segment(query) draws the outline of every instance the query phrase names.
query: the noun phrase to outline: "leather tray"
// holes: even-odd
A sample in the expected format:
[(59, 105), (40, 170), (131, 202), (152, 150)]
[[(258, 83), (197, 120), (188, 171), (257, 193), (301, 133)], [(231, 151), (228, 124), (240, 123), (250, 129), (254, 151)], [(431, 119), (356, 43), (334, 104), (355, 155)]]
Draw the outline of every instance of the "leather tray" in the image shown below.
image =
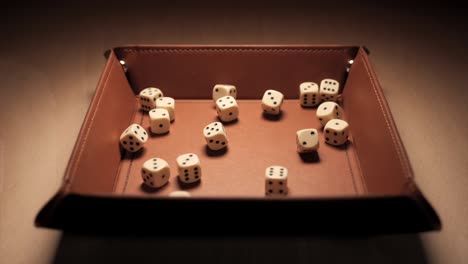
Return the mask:
[[(354, 46), (250, 46), (131, 46), (115, 48), (111, 51), (68, 164), (61, 188), (39, 213), (36, 219), (37, 226), (83, 232), (140, 232), (172, 235), (179, 234), (368, 234), (417, 232), (440, 229), (441, 225), (438, 216), (419, 190), (414, 181), (410, 165), (381, 88), (364, 47)], [(320, 82), (323, 78), (332, 78), (340, 81), (344, 114), (351, 127), (350, 142), (342, 147), (333, 147), (325, 144), (321, 136), (321, 146), (316, 156), (298, 155), (295, 150), (295, 130), (319, 126), (313, 109), (300, 108), (298, 101), (298, 87), (301, 82), (308, 81)], [(118, 142), (120, 133), (131, 123), (138, 123), (149, 130), (148, 115), (139, 110), (137, 94), (148, 86), (159, 87), (166, 95), (176, 99), (176, 118), (168, 135), (150, 137), (143, 150), (132, 155), (121, 150)], [(230, 142), (228, 150), (221, 154), (212, 153), (206, 149), (202, 131), (204, 125), (217, 120), (211, 97), (211, 89), (217, 82), (237, 85), (240, 110), (239, 120), (226, 126)], [(167, 196), (171, 191), (185, 189), (177, 181), (175, 157), (186, 152), (196, 153), (201, 158), (203, 173), (202, 183), (189, 189), (192, 195), (191, 199), (175, 199)], [(169, 184), (157, 191), (146, 190), (142, 184), (140, 173), (142, 163), (152, 157), (160, 157), (168, 161), (172, 172)], [(283, 199), (267, 199), (264, 194), (264, 169), (271, 165), (283, 165), (289, 169), (289, 195)], [(278, 89), (285, 95), (282, 117), (275, 119), (267, 118), (261, 114), (260, 100), (265, 89)], [(221, 224), (221, 229), (212, 223)]]

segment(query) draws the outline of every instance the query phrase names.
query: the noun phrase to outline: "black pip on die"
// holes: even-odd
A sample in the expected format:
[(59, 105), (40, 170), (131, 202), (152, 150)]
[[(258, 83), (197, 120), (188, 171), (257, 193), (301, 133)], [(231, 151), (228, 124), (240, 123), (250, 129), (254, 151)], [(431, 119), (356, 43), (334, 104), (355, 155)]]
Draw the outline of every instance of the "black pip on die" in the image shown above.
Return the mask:
[(132, 124), (121, 134), (120, 138), (120, 142), (123, 148), (131, 152), (135, 152), (141, 149), (148, 138), (148, 134), (147, 133), (140, 125), (136, 124)]

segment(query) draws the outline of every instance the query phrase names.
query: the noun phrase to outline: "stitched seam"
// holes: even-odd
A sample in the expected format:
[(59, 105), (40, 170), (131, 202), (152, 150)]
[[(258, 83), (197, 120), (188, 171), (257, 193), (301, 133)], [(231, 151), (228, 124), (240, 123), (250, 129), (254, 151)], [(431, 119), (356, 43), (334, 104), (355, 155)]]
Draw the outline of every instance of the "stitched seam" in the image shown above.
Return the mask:
[[(132, 153), (130, 163), (126, 174), (125, 177), (124, 188), (123, 186), (122, 194), (124, 194), (128, 185), (128, 181), (130, 176), (130, 174), (134, 161), (134, 159), (135, 153)], [(143, 127), (142, 124), (143, 122), (144, 114), (142, 114), (139, 123), (139, 125)], [(138, 111), (138, 108), (137, 109)]]
[(355, 180), (353, 171), (351, 165), (351, 163), (349, 159), (348, 151), (348, 147), (346, 146), (345, 150), (346, 160), (347, 158), (349, 172), (351, 176), (352, 181), (354, 190), (357, 195), (358, 193), (358, 192)]
[(396, 138), (385, 111), (383, 104), (376, 88), (375, 79), (372, 77), (368, 68), (367, 62), (361, 52), (360, 56), (363, 58), (364, 67), (371, 81), (371, 84), (380, 107), (389, 132), (391, 136), (394, 145), (397, 152), (397, 155), (401, 164), (407, 175), (410, 175), (409, 172), (408, 164), (403, 161), (402, 151), (400, 146), (397, 141)]
[[(361, 183), (362, 183), (364, 193), (367, 194), (368, 192), (367, 184), (366, 183), (363, 172), (362, 171), (361, 164), (359, 162), (355, 162), (357, 163), (357, 166), (360, 172)], [(357, 152), (355, 148), (353, 148), (353, 150), (355, 157), (358, 157)], [(353, 136), (353, 143), (357, 143), (355, 138)]]
[(194, 52), (288, 52), (305, 53), (328, 52), (340, 52), (344, 53), (348, 51), (348, 49), (340, 48), (296, 48), (298, 49), (290, 48), (124, 48), (122, 52), (129, 53), (171, 53)]
[(126, 191), (127, 185), (128, 185), (128, 181), (131, 169), (132, 169), (133, 161), (134, 157), (134, 153), (131, 153), (131, 159), (130, 163), (128, 167), (127, 174), (126, 172), (125, 178), (124, 185), (122, 189), (122, 193), (123, 195)]
[[(365, 194), (369, 193), (368, 192), (368, 190), (365, 179), (364, 180), (364, 175), (362, 171), (361, 165), (358, 158), (355, 157), (359, 157), (356, 150), (356, 147), (354, 147), (350, 149), (353, 152), (353, 156), (355, 160), (355, 163), (357, 167), (358, 175), (360, 179), (360, 186), (362, 186), (363, 192)], [(356, 145), (356, 140), (351, 134), (353, 146), (354, 145)], [(348, 159), (350, 168), (352, 171), (351, 162), (348, 157)], [(356, 191), (359, 195), (359, 193), (356, 188)], [(355, 180), (354, 176), (353, 175), (353, 180)], [(357, 185), (354, 186), (357, 188)], [(348, 151), (346, 154), (348, 155)], [(346, 117), (346, 114), (345, 116), (342, 117)], [(348, 150), (348, 149), (349, 148), (345, 149)]]
[(90, 119), (87, 127), (84, 134), (83, 139), (79, 144), (81, 145), (77, 155), (76, 161), (72, 170), (71, 171), (67, 186), (66, 185), (66, 190), (68, 190), (69, 189), (74, 178), (75, 177), (79, 162), (82, 156), (82, 154), (86, 145), (87, 144), (85, 144), (88, 138), (90, 130), (94, 121), (95, 115), (97, 114), (99, 107), (100, 103), (106, 88), (107, 88), (107, 84), (110, 78), (110, 73), (112, 70), (114, 66), (114, 60), (111, 60), (111, 63), (108, 70), (106, 78), (102, 87), (103, 87), (101, 92), (96, 103), (96, 106)]

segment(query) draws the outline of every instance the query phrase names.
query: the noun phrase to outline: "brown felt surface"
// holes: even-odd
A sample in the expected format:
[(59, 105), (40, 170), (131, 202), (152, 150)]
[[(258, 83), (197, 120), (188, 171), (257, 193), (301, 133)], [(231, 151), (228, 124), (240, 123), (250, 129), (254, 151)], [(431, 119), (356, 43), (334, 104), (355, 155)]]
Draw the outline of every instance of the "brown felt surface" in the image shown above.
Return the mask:
[[(126, 155), (122, 161), (114, 193), (147, 196), (167, 196), (171, 191), (185, 189), (195, 197), (234, 197), (238, 198), (257, 197), (264, 197), (264, 173), (266, 166), (279, 165), (287, 167), (289, 171), (288, 185), (289, 189), (289, 197), (306, 197), (349, 196), (363, 193), (362, 177), (358, 169), (352, 141), (344, 147), (338, 148), (326, 144), (322, 132), (320, 132), (320, 147), (318, 151), (318, 159), (312, 155), (301, 156), (296, 152), (295, 141), (295, 131), (305, 128), (320, 128), (315, 116), (315, 109), (302, 108), (297, 100), (284, 100), (283, 113), (280, 118), (272, 120), (263, 116), (259, 100), (238, 100), (240, 115), (237, 122), (226, 124), (229, 143), (228, 149), (224, 152), (217, 153), (207, 150), (202, 131), (206, 125), (218, 119), (211, 100), (176, 100), (176, 120), (172, 123), (170, 133), (165, 135), (152, 135), (145, 145), (144, 151)], [(165, 158), (171, 168), (171, 177), (168, 184), (158, 190), (150, 190), (142, 186), (141, 167), (144, 162), (153, 157)], [(175, 159), (178, 155), (189, 152), (197, 154), (201, 160), (202, 180), (197, 186), (184, 186), (178, 182)], [(149, 132), (149, 121), (147, 113), (137, 111), (133, 122), (141, 124)]]

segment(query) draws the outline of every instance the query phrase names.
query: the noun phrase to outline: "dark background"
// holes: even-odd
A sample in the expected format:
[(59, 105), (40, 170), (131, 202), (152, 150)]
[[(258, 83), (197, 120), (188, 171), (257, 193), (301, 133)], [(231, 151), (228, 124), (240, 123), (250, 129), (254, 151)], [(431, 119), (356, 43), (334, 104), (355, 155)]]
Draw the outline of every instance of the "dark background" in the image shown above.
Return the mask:
[[(468, 197), (466, 190), (468, 183), (468, 144), (465, 138), (468, 134), (467, 101), (467, 9), (453, 2), (418, 3), (356, 1), (285, 1), (278, 3), (263, 1), (204, 1), (195, 3), (186, 1), (121, 1), (65, 3), (40, 1), (35, 3), (9, 3), (2, 6), (0, 20), (0, 107), (0, 263), (44, 263), (155, 262), (169, 260), (188, 262), (268, 263), (311, 262), (344, 263), (461, 263), (468, 258)], [(128, 44), (353, 44), (367, 46), (411, 162), (417, 183), (439, 214), (443, 223), (442, 231), (417, 234), (351, 238), (321, 237), (164, 238), (112, 237), (77, 235), (35, 228), (32, 221), (38, 210), (57, 190), (75, 140), (105, 62), (103, 52), (109, 48)], [(147, 223), (149, 228), (162, 228), (156, 223)]]

